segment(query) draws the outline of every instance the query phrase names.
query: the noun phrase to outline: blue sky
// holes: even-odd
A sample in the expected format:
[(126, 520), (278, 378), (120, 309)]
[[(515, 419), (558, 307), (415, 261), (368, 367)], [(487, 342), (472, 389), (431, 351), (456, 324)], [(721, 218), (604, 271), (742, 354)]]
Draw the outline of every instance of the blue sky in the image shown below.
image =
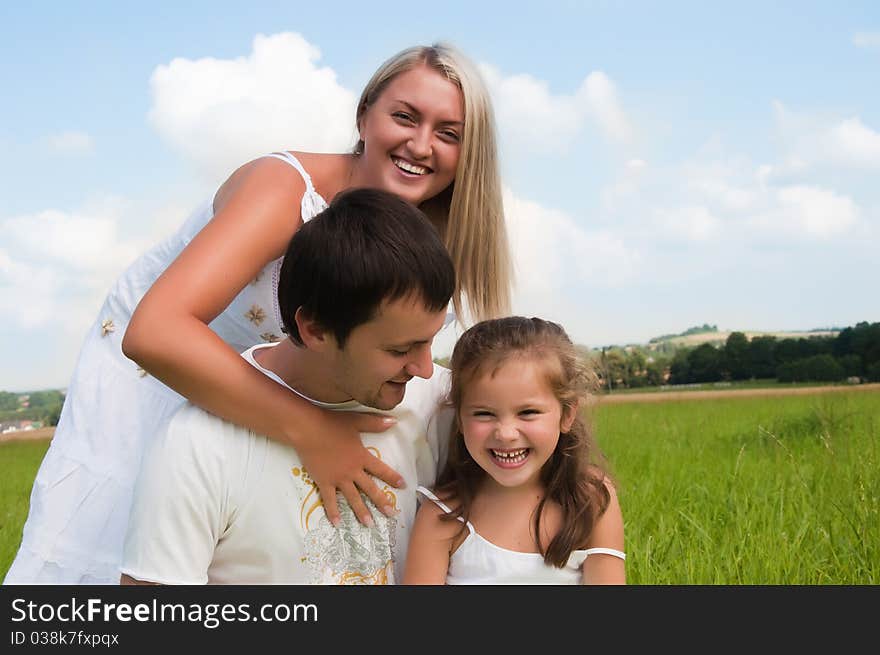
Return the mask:
[[(491, 90), (498, 119), (506, 208), (518, 275), (514, 311), (560, 321), (578, 342), (591, 346), (638, 342), (707, 322), (726, 330), (798, 330), (880, 320), (877, 258), (880, 215), (880, 6), (875, 2), (545, 2), (523, 7), (505, 2), (407, 4), (285, 2), (4, 3), (0, 11), (0, 252), (0, 390), (23, 390), (66, 385), (84, 334), (113, 279), (140, 253), (169, 233), (241, 162), (274, 149), (343, 149), (353, 136), (349, 107), (374, 68), (393, 53), (412, 44), (449, 40), (479, 64)], [(438, 341), (438, 355), (452, 344)]]

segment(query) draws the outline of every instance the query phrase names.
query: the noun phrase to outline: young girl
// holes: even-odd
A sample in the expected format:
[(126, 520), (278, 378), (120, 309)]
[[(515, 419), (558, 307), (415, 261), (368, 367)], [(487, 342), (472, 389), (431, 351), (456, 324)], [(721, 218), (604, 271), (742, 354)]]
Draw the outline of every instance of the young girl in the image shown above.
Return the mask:
[(625, 584), (622, 516), (614, 487), (597, 461), (601, 459), (579, 410), (596, 378), (578, 356), (570, 339), (559, 325), (536, 318), (511, 317), (481, 322), (468, 329), (457, 342), (451, 360), (452, 379), (450, 397), (457, 414), (447, 467), (438, 480), (435, 494), (421, 486), (419, 490), (428, 500), (422, 502), (412, 531), (404, 578), (406, 584)]
[(380, 432), (390, 425), (381, 417), (323, 410), (283, 388), (249, 365), (238, 353), (255, 344), (280, 340), (283, 334), (276, 299), (281, 258), (294, 232), (345, 188), (370, 187), (391, 192), (420, 207), (440, 230), (455, 265), (457, 289), (453, 299), (455, 313), (480, 319), (503, 314), (509, 304), (510, 279), (492, 109), (487, 90), (474, 66), (452, 47), (411, 47), (390, 58), (376, 71), (361, 95), (355, 118), (359, 139), (352, 153), (275, 153), (244, 164), (168, 239), (134, 262), (114, 284), (84, 341), (52, 443), (36, 477), (21, 546), (4, 582), (32, 584), (116, 584), (134, 483), (146, 442), (186, 399), (220, 417), (294, 446), (319, 490), (328, 519), (339, 522), (338, 490), (364, 524), (372, 521), (361, 492), (386, 513), (394, 513), (372, 475), (396, 487), (401, 476), (362, 447), (359, 432)]

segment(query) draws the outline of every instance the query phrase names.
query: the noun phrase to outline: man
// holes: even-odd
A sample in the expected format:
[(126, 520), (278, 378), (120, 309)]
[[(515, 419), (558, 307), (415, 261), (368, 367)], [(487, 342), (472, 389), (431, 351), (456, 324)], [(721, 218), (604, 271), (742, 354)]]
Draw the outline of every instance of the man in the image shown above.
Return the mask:
[(416, 509), (415, 486), (432, 484), (445, 456), (452, 411), (442, 406), (448, 383), (448, 370), (433, 367), (431, 342), (443, 324), (455, 283), (453, 265), (435, 229), (418, 209), (389, 193), (360, 189), (339, 194), (325, 211), (301, 227), (292, 239), (282, 265), (278, 286), (279, 309), (288, 338), (277, 343), (256, 345), (242, 355), (271, 378), (314, 403), (340, 411), (383, 410), (398, 419), (396, 425), (381, 434), (362, 434), (363, 443), (404, 477), (405, 489), (385, 488), (389, 505), (398, 512), (390, 517), (373, 510), (373, 525), (361, 525), (345, 501), (340, 499), (342, 522), (334, 528), (325, 517), (317, 489), (293, 448), (229, 423), (189, 403), (176, 413), (146, 454), (138, 481), (121, 566), (122, 583), (197, 584), (393, 583), (401, 579), (408, 539)]

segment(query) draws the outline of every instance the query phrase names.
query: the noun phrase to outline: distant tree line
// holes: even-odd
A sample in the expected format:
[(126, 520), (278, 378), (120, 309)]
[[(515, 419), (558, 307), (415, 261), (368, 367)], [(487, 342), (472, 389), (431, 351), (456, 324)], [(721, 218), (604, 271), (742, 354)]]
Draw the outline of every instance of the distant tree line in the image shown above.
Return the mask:
[(676, 384), (684, 383), (776, 378), (780, 382), (837, 382), (851, 377), (880, 382), (880, 323), (862, 322), (853, 327), (844, 328), (836, 337), (785, 338), (781, 340), (771, 336), (756, 337), (750, 340), (741, 332), (732, 332), (721, 348), (706, 344), (676, 352), (670, 365), (670, 382)]
[(42, 422), (46, 426), (53, 426), (57, 425), (64, 399), (64, 395), (59, 390), (50, 390), (24, 393), (15, 393), (0, 391), (0, 421), (30, 420)]
[(658, 386), (665, 383), (669, 375), (670, 357), (659, 353), (653, 353), (641, 347), (614, 347), (584, 353), (592, 362), (594, 369), (599, 377), (602, 389), (609, 391), (620, 388), (634, 388), (648, 386)]
[(761, 336), (749, 340), (743, 332), (732, 332), (721, 346), (706, 343), (695, 347), (680, 347), (671, 353), (665, 349), (658, 351), (638, 347), (608, 348), (590, 352), (590, 356), (606, 390), (668, 384), (680, 384), (776, 378), (780, 382), (836, 382), (855, 377), (868, 381), (880, 381), (880, 323), (861, 322), (853, 327), (844, 328), (834, 337), (784, 338)]

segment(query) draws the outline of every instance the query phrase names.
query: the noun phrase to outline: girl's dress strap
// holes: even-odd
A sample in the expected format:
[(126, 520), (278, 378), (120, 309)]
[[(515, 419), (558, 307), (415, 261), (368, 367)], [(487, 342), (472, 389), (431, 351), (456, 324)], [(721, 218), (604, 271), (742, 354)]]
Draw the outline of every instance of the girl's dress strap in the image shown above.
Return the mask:
[(615, 549), (598, 547), (594, 548), (587, 549), (583, 551), (586, 556), (594, 554), (605, 554), (613, 556), (618, 558), (622, 560), (626, 560), (626, 556), (624, 552)]
[[(444, 503), (431, 491), (425, 487), (421, 486), (418, 486), (416, 491), (431, 500), (447, 514), (451, 514), (452, 510)], [(470, 533), (474, 533), (474, 529), (470, 522), (465, 520), (463, 517), (459, 516), (456, 519), (466, 524)]]
[(296, 169), (300, 174), (305, 182), (306, 190), (302, 200), (301, 214), (303, 222), (306, 222), (317, 214), (326, 209), (327, 205), (326, 201), (320, 196), (315, 189), (310, 176), (299, 161), (293, 155), (286, 151), (271, 153), (265, 156), (274, 158), (284, 161)]

